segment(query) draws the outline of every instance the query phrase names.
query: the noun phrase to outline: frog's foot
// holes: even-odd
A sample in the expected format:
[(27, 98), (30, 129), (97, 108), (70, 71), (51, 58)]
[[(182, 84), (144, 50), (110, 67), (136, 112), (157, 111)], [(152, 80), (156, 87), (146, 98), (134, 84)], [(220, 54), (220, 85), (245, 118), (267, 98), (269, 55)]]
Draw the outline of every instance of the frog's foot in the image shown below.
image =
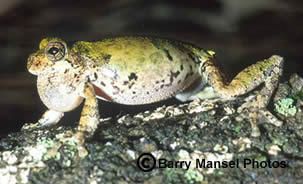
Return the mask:
[(60, 112), (52, 110), (47, 110), (43, 115), (38, 121), (38, 126), (48, 126), (53, 125), (59, 122), (62, 117), (63, 117), (64, 113), (62, 112)]
[(85, 136), (83, 132), (81, 132), (77, 131), (76, 133), (72, 132), (70, 132), (63, 137), (63, 138), (59, 141), (63, 143), (69, 141), (73, 143), (76, 147), (78, 151), (78, 156), (81, 158), (83, 158), (87, 156), (88, 155), (88, 151), (86, 149), (84, 145), (85, 141)]
[(237, 111), (240, 115), (239, 114), (239, 118), (244, 119), (248, 119), (251, 124), (252, 131), (251, 134), (252, 137), (257, 137), (261, 134), (259, 129), (257, 125), (261, 122), (264, 122), (272, 124), (276, 126), (280, 126), (284, 123), (283, 122), (279, 120), (270, 112), (261, 104), (261, 105), (255, 101), (248, 100), (248, 101), (241, 105), (237, 110)]
[(71, 146), (78, 151), (78, 156), (81, 158), (85, 158), (83, 157), (87, 156), (88, 152), (84, 146), (85, 139), (84, 138), (84, 134), (83, 134), (79, 132), (76, 133), (72, 131), (67, 131), (64, 135), (63, 137), (59, 138), (59, 139), (56, 144), (55, 144), (51, 150), (49, 150), (47, 154), (51, 157), (55, 155), (62, 146), (66, 145)]

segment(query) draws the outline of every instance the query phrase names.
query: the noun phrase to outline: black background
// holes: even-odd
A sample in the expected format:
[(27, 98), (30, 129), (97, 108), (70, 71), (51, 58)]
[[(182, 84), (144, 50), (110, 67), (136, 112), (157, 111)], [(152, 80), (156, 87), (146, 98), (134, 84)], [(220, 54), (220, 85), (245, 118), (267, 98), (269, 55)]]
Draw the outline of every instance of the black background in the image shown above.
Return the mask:
[[(185, 1), (177, 0), (150, 1), (144, 0), (93, 0), (89, 1), (69, 0), (9, 0), (11, 1), (0, 1), (0, 134), (19, 130), (24, 123), (37, 121), (46, 108), (39, 99), (36, 87), (36, 77), (27, 72), (26, 65), (28, 55), (37, 50), (40, 40), (45, 37), (54, 36), (59, 37), (68, 42), (69, 45), (78, 40), (94, 41), (109, 37), (125, 35), (140, 35), (157, 36), (189, 42), (204, 48), (216, 51), (218, 59), (227, 73), (231, 78), (248, 65), (275, 54), (285, 57), (285, 72), (282, 80), (288, 79), (291, 73), (296, 72), (302, 76), (302, 68), (303, 64), (301, 61), (303, 53), (302, 34), (303, 7), (301, 1), (265, 0), (244, 1), (240, 0), (221, 0), (203, 1), (189, 0)], [(162, 104), (139, 106), (123, 106), (115, 104), (100, 102), (100, 109), (102, 117), (106, 117), (129, 112), (134, 113), (157, 107)], [(80, 118), (81, 106), (74, 111), (66, 114), (64, 118), (60, 123), (74, 123)], [(176, 103), (175, 99), (166, 103)]]

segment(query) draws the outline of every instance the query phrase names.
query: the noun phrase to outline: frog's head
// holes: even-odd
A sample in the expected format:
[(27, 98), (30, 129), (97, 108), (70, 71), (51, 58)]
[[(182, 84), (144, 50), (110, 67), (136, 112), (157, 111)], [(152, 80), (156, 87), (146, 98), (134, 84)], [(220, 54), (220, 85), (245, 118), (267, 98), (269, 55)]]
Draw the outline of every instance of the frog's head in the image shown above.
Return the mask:
[(68, 58), (68, 49), (66, 43), (60, 39), (56, 38), (44, 38), (40, 43), (39, 50), (28, 57), (27, 67), (30, 73), (37, 75), (38, 75), (44, 72), (43, 71), (62, 66), (67, 64), (69, 63), (65, 60)]

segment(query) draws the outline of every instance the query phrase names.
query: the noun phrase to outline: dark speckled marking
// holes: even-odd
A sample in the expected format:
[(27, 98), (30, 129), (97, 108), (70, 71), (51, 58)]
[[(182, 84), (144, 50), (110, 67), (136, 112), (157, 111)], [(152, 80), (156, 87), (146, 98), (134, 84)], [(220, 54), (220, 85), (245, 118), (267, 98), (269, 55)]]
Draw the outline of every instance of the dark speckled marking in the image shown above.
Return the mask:
[(171, 86), (173, 82), (174, 78), (174, 77), (171, 73), (170, 79), (170, 83), (166, 86)]
[(105, 88), (106, 84), (102, 81), (101, 80), (101, 86), (102, 84)]
[(103, 59), (106, 60), (110, 60), (111, 59), (111, 55), (109, 54), (104, 54)]
[(190, 76), (194, 74), (194, 72), (192, 70), (192, 65), (191, 67), (191, 72), (186, 74), (185, 79), (185, 80)]
[(188, 53), (188, 55), (192, 61), (193, 61), (197, 64), (199, 65), (201, 63), (200, 59), (196, 56), (195, 57), (194, 53)]
[(120, 88), (119, 87), (114, 85), (113, 88), (117, 90), (118, 91), (120, 91)]
[[(168, 87), (172, 86), (173, 83), (175, 78), (177, 78), (180, 73), (179, 71), (175, 72), (173, 72), (171, 71), (169, 76), (170, 78), (170, 80), (168, 84), (162, 84), (160, 85), (160, 89), (162, 89), (164, 87)], [(162, 83), (164, 83), (164, 80), (162, 80)]]
[(177, 78), (180, 73), (179, 71), (175, 72), (172, 72), (171, 70), (171, 75), (173, 78)]
[(195, 58), (192, 53), (189, 52), (188, 55), (192, 61), (195, 61)]
[(96, 72), (94, 72), (94, 77), (96, 81), (98, 78), (98, 74), (97, 76)]
[(134, 82), (133, 82), (128, 86), (129, 88), (130, 90), (134, 84)]
[(128, 83), (128, 81), (124, 81), (123, 84), (123, 85), (127, 85)]
[(173, 61), (173, 59), (168, 50), (167, 49), (163, 49), (167, 57), (170, 61)]
[(132, 73), (128, 76), (129, 80), (133, 80), (131, 79), (137, 80), (138, 78), (136, 74), (134, 73)]
[(165, 48), (164, 48), (162, 43), (157, 40), (151, 40), (153, 45), (158, 49), (164, 51), (167, 57), (170, 61), (173, 61), (173, 57), (170, 55), (169, 50), (168, 50)]
[(182, 72), (184, 68), (183, 65), (183, 64), (181, 64), (180, 69)]

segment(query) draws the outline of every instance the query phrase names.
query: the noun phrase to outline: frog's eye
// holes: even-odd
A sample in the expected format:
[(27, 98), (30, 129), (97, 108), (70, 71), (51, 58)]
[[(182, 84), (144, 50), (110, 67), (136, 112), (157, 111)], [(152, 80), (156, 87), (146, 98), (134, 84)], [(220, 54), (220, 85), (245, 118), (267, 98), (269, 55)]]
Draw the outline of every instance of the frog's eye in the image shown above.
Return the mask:
[(47, 57), (50, 61), (56, 62), (62, 60), (64, 58), (66, 49), (65, 50), (65, 45), (63, 43), (59, 42), (50, 42), (47, 46), (45, 50), (45, 53)]

